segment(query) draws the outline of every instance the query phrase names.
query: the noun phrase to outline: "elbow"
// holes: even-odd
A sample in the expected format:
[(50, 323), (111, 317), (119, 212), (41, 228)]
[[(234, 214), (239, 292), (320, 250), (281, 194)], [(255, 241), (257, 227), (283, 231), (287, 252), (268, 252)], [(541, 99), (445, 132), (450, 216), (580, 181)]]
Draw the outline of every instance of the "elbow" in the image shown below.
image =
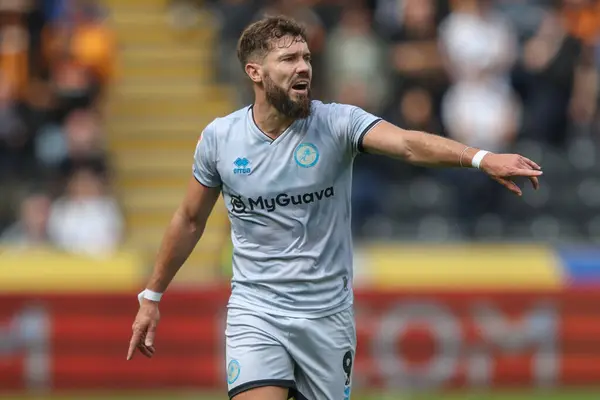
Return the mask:
[(185, 208), (180, 208), (177, 212), (176, 219), (178, 222), (177, 224), (182, 227), (184, 231), (196, 236), (201, 236), (205, 228), (206, 224), (206, 218), (201, 218), (197, 215), (189, 210), (183, 209)]
[(191, 221), (190, 221), (187, 227), (188, 227), (189, 232), (195, 236), (200, 237), (203, 233), (205, 229), (206, 224), (205, 221), (201, 222), (197, 220), (193, 220)]
[(411, 147), (407, 146), (401, 150), (401, 158), (409, 163), (418, 163), (418, 159), (416, 154)]
[(408, 131), (406, 135), (398, 152), (399, 156), (404, 160), (410, 163), (418, 163), (419, 161), (418, 153), (415, 148), (417, 148), (416, 143), (418, 143), (418, 139), (415, 134), (415, 132)]

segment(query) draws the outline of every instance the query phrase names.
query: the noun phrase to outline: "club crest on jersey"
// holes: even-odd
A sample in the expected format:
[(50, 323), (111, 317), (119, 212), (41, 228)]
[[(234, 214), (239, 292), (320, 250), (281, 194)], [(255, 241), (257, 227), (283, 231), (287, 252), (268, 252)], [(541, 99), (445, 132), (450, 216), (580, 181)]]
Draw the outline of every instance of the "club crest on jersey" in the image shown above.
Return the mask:
[(247, 158), (243, 157), (238, 157), (234, 162), (233, 174), (241, 174), (245, 175), (250, 174), (251, 170), (250, 166), (250, 162)]
[(231, 360), (228, 365), (227, 372), (227, 380), (229, 384), (233, 384), (238, 378), (240, 374), (241, 368), (239, 362), (236, 360)]
[(298, 165), (305, 168), (309, 168), (315, 166), (319, 159), (319, 152), (317, 148), (314, 144), (310, 143), (302, 143), (295, 148), (294, 155), (294, 159), (297, 164)]

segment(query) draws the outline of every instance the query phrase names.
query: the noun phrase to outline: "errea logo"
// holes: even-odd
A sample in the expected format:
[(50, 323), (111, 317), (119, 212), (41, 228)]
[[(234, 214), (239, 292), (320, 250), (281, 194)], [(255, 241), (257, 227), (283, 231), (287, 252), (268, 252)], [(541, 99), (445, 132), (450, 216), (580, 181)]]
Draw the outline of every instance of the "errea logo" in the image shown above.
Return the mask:
[(243, 157), (243, 158), (238, 157), (234, 162), (234, 166), (233, 173), (236, 174), (250, 174), (251, 170), (250, 166), (250, 162), (247, 158)]

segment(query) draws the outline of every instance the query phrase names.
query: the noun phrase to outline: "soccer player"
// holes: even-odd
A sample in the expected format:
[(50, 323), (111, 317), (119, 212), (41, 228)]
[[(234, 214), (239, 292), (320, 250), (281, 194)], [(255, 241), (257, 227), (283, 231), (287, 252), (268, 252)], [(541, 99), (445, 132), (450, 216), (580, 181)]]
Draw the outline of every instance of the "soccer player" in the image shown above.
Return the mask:
[(139, 294), (140, 308), (134, 323), (127, 360), (131, 358), (136, 350), (149, 357), (153, 355), (161, 296), (202, 235), (208, 217), (219, 195), (223, 194), (231, 224), (233, 248), (233, 276), (226, 323), (226, 377), (230, 397), (239, 400), (285, 400), (289, 398), (317, 400), (337, 400), (350, 398), (356, 335), (353, 307), (353, 255), (350, 224), (350, 200), (353, 159), (361, 152), (381, 154), (424, 166), (478, 168), (517, 195), (522, 194), (512, 177), (528, 177), (536, 189), (541, 170), (535, 162), (516, 154), (496, 154), (472, 148), (433, 134), (404, 130), (351, 105), (327, 104), (311, 99), (311, 56), (303, 28), (293, 20), (283, 17), (268, 17), (250, 25), (243, 33), (238, 43), (238, 57), (255, 91), (254, 103), (225, 117), (215, 119), (204, 130), (196, 147), (193, 169), (186, 195), (168, 227), (158, 254), (154, 270), (145, 290)]

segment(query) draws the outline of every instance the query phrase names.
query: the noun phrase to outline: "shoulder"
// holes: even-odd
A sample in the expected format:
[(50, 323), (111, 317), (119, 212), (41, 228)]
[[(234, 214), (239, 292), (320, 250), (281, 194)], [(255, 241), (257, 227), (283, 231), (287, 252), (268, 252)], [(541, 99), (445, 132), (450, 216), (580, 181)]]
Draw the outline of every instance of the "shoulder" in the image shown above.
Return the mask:
[(243, 121), (246, 116), (250, 106), (245, 107), (237, 110), (227, 115), (213, 119), (205, 128), (201, 136), (211, 140), (217, 140), (220, 138), (222, 139), (226, 133), (230, 131), (233, 126), (241, 121)]
[(312, 111), (315, 116), (339, 116), (339, 113), (349, 113), (357, 107), (352, 105), (332, 102), (326, 103), (316, 100), (312, 100)]
[(312, 103), (312, 111), (313, 119), (322, 124), (325, 124), (331, 127), (337, 127), (349, 121), (351, 115), (358, 107), (346, 104), (332, 102), (330, 103), (323, 103), (323, 102), (314, 100)]

